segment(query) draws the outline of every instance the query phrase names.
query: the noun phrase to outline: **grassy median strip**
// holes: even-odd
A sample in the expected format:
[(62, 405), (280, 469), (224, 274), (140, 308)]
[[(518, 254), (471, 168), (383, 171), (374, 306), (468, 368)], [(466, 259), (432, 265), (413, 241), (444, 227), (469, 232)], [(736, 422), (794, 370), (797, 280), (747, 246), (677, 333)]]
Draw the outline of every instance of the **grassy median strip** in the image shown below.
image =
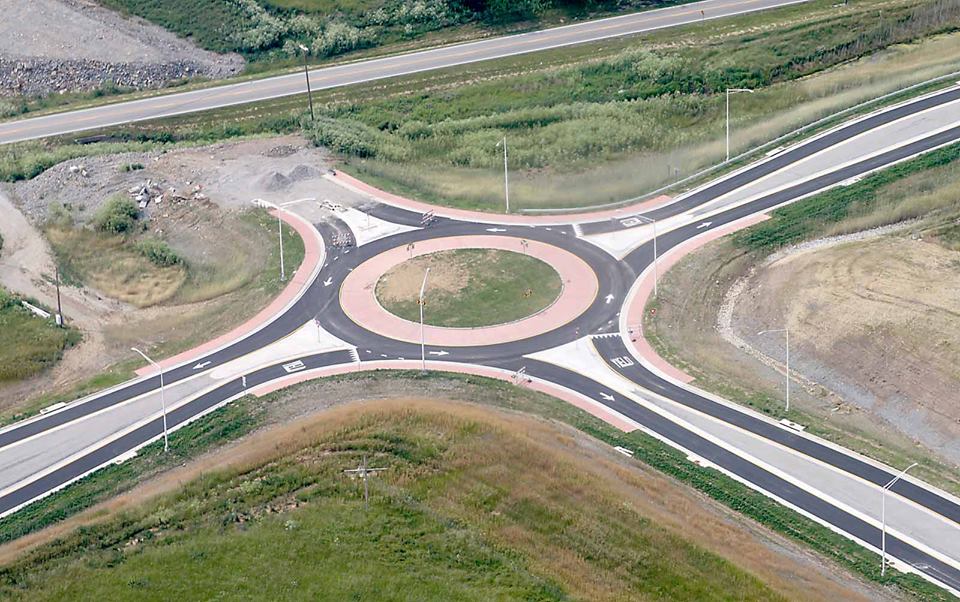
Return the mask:
[[(947, 593), (916, 576), (891, 570), (881, 579), (877, 555), (713, 469), (700, 467), (687, 460), (684, 454), (639, 431), (626, 434), (568, 404), (551, 397), (494, 380), (454, 374), (431, 373), (423, 377), (414, 372), (379, 372), (340, 376), (315, 383), (308, 383), (258, 399), (245, 398), (197, 421), (172, 435), (171, 453), (165, 456), (159, 443), (150, 445), (129, 461), (102, 470), (0, 521), (0, 541), (7, 542), (52, 524), (107, 499), (166, 469), (197, 457), (225, 441), (234, 440), (266, 422), (271, 406), (281, 407), (285, 396), (301, 388), (312, 387), (319, 392), (325, 386), (340, 384), (360, 392), (380, 383), (389, 383), (391, 387), (414, 383), (428, 394), (433, 389), (444, 395), (455, 389), (458, 397), (497, 407), (529, 413), (565, 423), (608, 444), (633, 450), (635, 459), (692, 486), (725, 505), (790, 538), (800, 542), (870, 580), (924, 600), (952, 600)], [(119, 537), (114, 528), (86, 527), (79, 532), (81, 538), (61, 549), (67, 555), (79, 544), (102, 559), (94, 565), (110, 565), (123, 560), (122, 543), (151, 528), (164, 531), (181, 520), (171, 505), (154, 508), (151, 515), (138, 521), (118, 517)], [(430, 457), (432, 444), (421, 439), (410, 447), (384, 434), (385, 441), (396, 441), (402, 457), (409, 459)], [(259, 479), (259, 486), (254, 475), (245, 481), (252, 484), (227, 487), (230, 492), (259, 491), (264, 488), (285, 487), (286, 480)], [(1, 574), (8, 586), (20, 587), (31, 565), (11, 565)], [(204, 482), (224, 487), (225, 477), (212, 475)], [(358, 451), (365, 448), (346, 444), (342, 449)], [(172, 560), (180, 559), (183, 552), (170, 552)], [(316, 492), (330, 491), (322, 486), (308, 490)], [(237, 514), (233, 513), (227, 524), (237, 522)], [(285, 529), (282, 522), (270, 528)], [(215, 530), (204, 537), (218, 537)], [(191, 490), (177, 500), (186, 500)], [(52, 549), (53, 558), (61, 554)], [(306, 499), (317, 498), (313, 492)]]

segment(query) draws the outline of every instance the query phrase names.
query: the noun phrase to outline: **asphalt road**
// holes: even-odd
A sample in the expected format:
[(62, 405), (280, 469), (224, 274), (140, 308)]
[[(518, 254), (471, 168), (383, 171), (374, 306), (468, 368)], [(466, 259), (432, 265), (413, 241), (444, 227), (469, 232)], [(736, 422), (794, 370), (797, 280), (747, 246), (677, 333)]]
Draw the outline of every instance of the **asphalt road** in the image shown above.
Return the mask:
[[(630, 285), (653, 261), (652, 244), (644, 243), (620, 261), (576, 235), (572, 226), (534, 227), (501, 225), (501, 236), (543, 241), (570, 250), (595, 270), (600, 290), (594, 303), (577, 319), (550, 332), (506, 344), (444, 349), (446, 360), (516, 371), (523, 365), (530, 375), (556, 384), (607, 405), (679, 447), (705, 459), (757, 489), (809, 514), (852, 538), (877, 546), (880, 530), (840, 504), (794, 484), (761, 465), (615, 392), (598, 401), (595, 393), (604, 387), (586, 375), (526, 357), (531, 353), (557, 347), (591, 333), (596, 350), (605, 358), (631, 355), (617, 334), (617, 317)], [(338, 287), (322, 286), (323, 279), (338, 282), (364, 260), (386, 250), (429, 238), (487, 233), (487, 225), (440, 218), (429, 228), (393, 235), (359, 247), (341, 248), (333, 246), (334, 233), (349, 230), (342, 221), (316, 224), (327, 248), (327, 263), (302, 297), (267, 327), (231, 345), (165, 373), (169, 384), (194, 375), (193, 362), (208, 361), (207, 371), (262, 348), (317, 317), (325, 330), (356, 347), (360, 367), (367, 361), (419, 357), (420, 346), (371, 333), (347, 318), (340, 304)], [(640, 388), (665, 396), (674, 402), (864, 482), (880, 485), (894, 477), (892, 471), (809, 437), (785, 430), (741, 409), (722, 404), (666, 380), (635, 363), (625, 368), (609, 361), (610, 367)], [(660, 253), (738, 219), (759, 213), (917, 154), (960, 140), (960, 127), (952, 127), (714, 214), (707, 227), (694, 221), (663, 234), (657, 239)], [(768, 159), (653, 212), (646, 216), (674, 216), (705, 204), (723, 194), (880, 125), (960, 97), (960, 90), (952, 89), (855, 122)], [(81, 452), (48, 474), (0, 495), (0, 514), (7, 513), (74, 480), (160, 436), (162, 430), (159, 418), (138, 426), (117, 439)], [(0, 453), (87, 416), (158, 388), (157, 377), (144, 379), (0, 432)], [(960, 592), (960, 569), (888, 533), (888, 553), (933, 579)], [(892, 490), (899, 497), (960, 525), (960, 507), (953, 499), (914, 481), (900, 480)], [(243, 393), (241, 378), (235, 377), (170, 412), (170, 426), (181, 425)], [(302, 356), (305, 369), (354, 363), (355, 357), (347, 350)], [(419, 226), (421, 214), (374, 204), (367, 211), (380, 219)], [(248, 387), (285, 377), (287, 372), (279, 363), (246, 373)], [(583, 232), (597, 233), (624, 226), (609, 220), (580, 226)], [(618, 301), (614, 305), (602, 301), (608, 294)]]
[[(310, 72), (311, 88), (326, 89), (489, 60), (634, 34), (799, 3), (807, 0), (706, 0), (700, 2), (585, 22), (522, 34), (355, 62), (338, 66), (314, 69)], [(285, 75), (107, 105), (86, 109), (0, 123), (0, 144), (45, 137), (271, 99), (306, 93), (306, 84), (302, 72)]]

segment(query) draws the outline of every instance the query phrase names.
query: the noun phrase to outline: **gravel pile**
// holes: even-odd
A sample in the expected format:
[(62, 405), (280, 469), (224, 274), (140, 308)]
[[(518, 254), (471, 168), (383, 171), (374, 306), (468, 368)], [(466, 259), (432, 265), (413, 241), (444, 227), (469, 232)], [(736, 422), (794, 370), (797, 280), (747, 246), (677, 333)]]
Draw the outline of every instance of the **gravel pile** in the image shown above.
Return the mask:
[(220, 55), (203, 50), (169, 32), (138, 18), (129, 18), (91, 2), (82, 0), (0, 0), (0, 92), (0, 96), (25, 95), (31, 96), (95, 89), (109, 84), (136, 89), (159, 87), (172, 80), (188, 77), (221, 78), (237, 73), (243, 68), (243, 59), (236, 55)]
[(111, 63), (89, 60), (54, 60), (38, 58), (14, 59), (0, 57), (0, 91), (5, 95), (42, 96), (52, 93), (92, 90), (111, 83), (121, 87), (137, 89), (157, 88), (172, 80), (196, 76), (204, 76), (208, 73), (204, 65), (195, 62), (181, 61), (170, 63)]

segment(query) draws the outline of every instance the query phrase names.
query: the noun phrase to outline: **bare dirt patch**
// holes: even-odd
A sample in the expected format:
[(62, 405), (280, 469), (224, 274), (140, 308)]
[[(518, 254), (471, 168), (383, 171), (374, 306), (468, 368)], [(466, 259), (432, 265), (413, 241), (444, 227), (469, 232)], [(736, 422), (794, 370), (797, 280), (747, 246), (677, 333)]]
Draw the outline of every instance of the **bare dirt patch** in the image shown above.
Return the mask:
[(91, 89), (107, 84), (135, 88), (158, 87), (171, 80), (187, 77), (221, 78), (238, 73), (245, 62), (237, 55), (219, 55), (203, 50), (167, 31), (138, 18), (128, 18), (86, 0), (0, 0), (0, 59), (0, 95), (40, 95), (49, 93)]
[(782, 344), (754, 335), (761, 328), (790, 327), (793, 367), (837, 394), (846, 402), (868, 412), (955, 463), (960, 465), (960, 398), (955, 394), (960, 386), (960, 252), (907, 236), (889, 236), (862, 242), (795, 252), (764, 265), (751, 279), (734, 312), (734, 327), (751, 345), (779, 358)]
[[(377, 296), (388, 302), (409, 300), (418, 296), (426, 269), (430, 270), (430, 285), (431, 293), (450, 294), (459, 294), (467, 285), (470, 278), (469, 266), (466, 261), (447, 255), (433, 254), (419, 258), (415, 261), (407, 261), (397, 266), (382, 277), (377, 286)], [(494, 260), (496, 252), (490, 250), (480, 252), (480, 260)]]

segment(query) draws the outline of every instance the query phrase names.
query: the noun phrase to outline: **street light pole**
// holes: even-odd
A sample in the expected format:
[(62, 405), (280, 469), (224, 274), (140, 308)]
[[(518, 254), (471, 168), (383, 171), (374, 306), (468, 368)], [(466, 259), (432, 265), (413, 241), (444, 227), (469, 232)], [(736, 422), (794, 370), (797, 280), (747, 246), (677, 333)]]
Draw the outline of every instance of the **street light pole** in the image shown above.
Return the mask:
[(881, 518), (882, 522), (881, 545), (881, 576), (885, 576), (886, 558), (886, 532), (885, 509), (885, 503), (887, 491), (899, 480), (906, 474), (906, 472), (918, 464), (915, 462), (906, 468), (891, 480), (882, 488), (881, 501)]
[(425, 272), (418, 299), (418, 303), (420, 311), (420, 327), (421, 349), (421, 366), (422, 372), (426, 372), (425, 363), (425, 348), (424, 325), (425, 290), (430, 269), (429, 266)]
[(783, 329), (778, 329), (766, 330), (758, 332), (758, 336), (764, 334), (781, 332), (785, 333), (786, 345), (786, 392), (785, 413), (788, 413), (790, 408), (790, 346), (789, 329), (785, 328)]
[(656, 219), (644, 216), (636, 216), (641, 220), (652, 225), (653, 231), (653, 263), (655, 280), (654, 281), (654, 297), (658, 299), (658, 262), (657, 239)]
[(167, 415), (165, 402), (164, 379), (164, 375), (162, 367), (151, 359), (143, 352), (137, 348), (133, 347), (130, 349), (144, 358), (147, 362), (151, 364), (159, 370), (160, 378), (160, 389), (162, 409), (163, 432), (164, 438), (164, 452), (167, 452), (169, 448), (168, 436)]
[(315, 122), (314, 106), (313, 108), (312, 95), (307, 61), (308, 49), (304, 44), (299, 44), (299, 47), (303, 53), (304, 65), (304, 73), (305, 75), (309, 106), (311, 118), (311, 122)]
[(752, 94), (754, 91), (749, 89), (741, 88), (726, 88), (726, 157), (726, 161), (730, 161), (730, 94), (733, 93), (743, 92)]
[(282, 282), (286, 280), (285, 275), (284, 250), (282, 228), (282, 221), (281, 214), (283, 210), (280, 205), (261, 199), (254, 199), (253, 203), (258, 206), (264, 206), (264, 205), (272, 207), (277, 210), (279, 247), (280, 259), (280, 281)]
[(498, 148), (502, 143), (503, 149), (504, 175), (505, 193), (505, 211), (508, 215), (510, 213), (509, 190), (508, 167), (508, 161), (507, 140), (505, 135), (501, 142), (497, 144)]

